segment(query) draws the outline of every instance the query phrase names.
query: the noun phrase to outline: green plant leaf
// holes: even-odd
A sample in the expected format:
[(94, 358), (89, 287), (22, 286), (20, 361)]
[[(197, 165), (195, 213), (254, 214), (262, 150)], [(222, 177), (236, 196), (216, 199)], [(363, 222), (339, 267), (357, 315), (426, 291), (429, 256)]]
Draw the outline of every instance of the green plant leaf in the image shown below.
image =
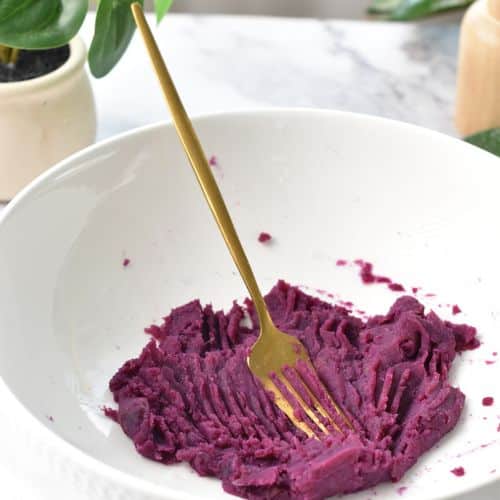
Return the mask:
[(403, 0), (372, 0), (371, 4), (368, 8), (368, 12), (372, 14), (384, 14), (386, 15), (391, 13)]
[(473, 0), (402, 0), (396, 8), (391, 12), (390, 17), (391, 20), (400, 21), (406, 21), (416, 19), (457, 8), (461, 8), (471, 4)]
[(500, 128), (496, 128), (483, 131), (465, 138), (464, 140), (485, 150), (495, 155), (500, 156)]
[(88, 0), (0, 0), (0, 44), (23, 49), (45, 49), (65, 45), (76, 35), (84, 20), (88, 7)]
[(173, 0), (155, 0), (155, 8), (157, 20), (157, 23), (160, 23), (165, 16), (166, 14), (169, 10), (173, 2)]
[[(88, 56), (90, 69), (93, 75), (98, 78), (105, 76), (118, 62), (127, 48), (136, 28), (130, 5), (138, 0), (100, 0), (97, 11), (94, 36), (90, 47)], [(142, 0), (138, 2), (142, 5)]]

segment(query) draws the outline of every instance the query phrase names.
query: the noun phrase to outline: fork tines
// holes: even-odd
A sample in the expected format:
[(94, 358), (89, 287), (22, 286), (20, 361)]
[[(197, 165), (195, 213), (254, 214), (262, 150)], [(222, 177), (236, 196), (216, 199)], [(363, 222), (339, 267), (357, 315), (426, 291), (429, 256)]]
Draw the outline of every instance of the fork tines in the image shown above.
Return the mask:
[(276, 404), (292, 421), (298, 427), (310, 437), (318, 438), (332, 432), (339, 432), (343, 434), (349, 429), (353, 429), (352, 425), (344, 413), (335, 402), (319, 378), (313, 366), (307, 362), (300, 359), (294, 367), (284, 366), (279, 373), (270, 373), (269, 378), (272, 383), (268, 387), (274, 394)]

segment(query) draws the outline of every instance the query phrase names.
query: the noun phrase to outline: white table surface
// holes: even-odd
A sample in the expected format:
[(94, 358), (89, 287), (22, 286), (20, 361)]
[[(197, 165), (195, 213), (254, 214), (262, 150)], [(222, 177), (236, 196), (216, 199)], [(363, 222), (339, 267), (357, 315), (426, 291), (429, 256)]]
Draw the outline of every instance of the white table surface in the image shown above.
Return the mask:
[[(189, 112), (193, 114), (274, 106), (281, 107), (306, 107), (339, 109), (372, 114), (410, 122), (454, 135), (453, 119), (458, 25), (452, 22), (416, 24), (260, 17), (201, 16), (170, 14), (155, 32)], [(93, 82), (98, 113), (98, 140), (150, 123), (169, 120), (159, 89), (139, 38), (135, 37), (123, 59), (107, 77)], [(94, 20), (92, 15), (87, 18), (81, 33), (86, 42), (90, 44)]]
[[(453, 113), (458, 25), (453, 23), (419, 24), (390, 24), (377, 22), (325, 21), (307, 19), (174, 15), (170, 15), (155, 32), (189, 112), (193, 114), (274, 106), (300, 106), (348, 110), (388, 117), (421, 125), (453, 135)], [(137, 36), (122, 61), (108, 77), (93, 81), (99, 119), (98, 140), (147, 124), (169, 119), (156, 82)], [(19, 478), (0, 470), (1, 498), (5, 500), (43, 500)], [(493, 486), (482, 492), (463, 496), (463, 500), (490, 500), (500, 497), (500, 486)], [(89, 44), (93, 28), (93, 18), (88, 18), (82, 30), (83, 39)]]

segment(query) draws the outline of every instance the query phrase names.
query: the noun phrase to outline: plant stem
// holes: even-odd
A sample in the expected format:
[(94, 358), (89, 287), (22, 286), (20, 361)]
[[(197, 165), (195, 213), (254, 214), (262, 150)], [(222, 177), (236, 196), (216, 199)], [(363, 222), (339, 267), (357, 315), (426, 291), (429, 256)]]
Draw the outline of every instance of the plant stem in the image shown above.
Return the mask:
[(10, 59), (9, 61), (12, 65), (16, 64), (18, 59), (19, 53), (19, 49), (17, 48), (13, 48), (11, 51), (10, 55)]
[(6, 64), (10, 63), (9, 62), (10, 49), (8, 47), (1, 45), (0, 46), (0, 63)]
[(15, 48), (11, 48), (3, 45), (0, 45), (0, 63), (2, 63), (6, 65), (9, 64), (15, 64), (17, 61), (19, 53), (19, 49)]

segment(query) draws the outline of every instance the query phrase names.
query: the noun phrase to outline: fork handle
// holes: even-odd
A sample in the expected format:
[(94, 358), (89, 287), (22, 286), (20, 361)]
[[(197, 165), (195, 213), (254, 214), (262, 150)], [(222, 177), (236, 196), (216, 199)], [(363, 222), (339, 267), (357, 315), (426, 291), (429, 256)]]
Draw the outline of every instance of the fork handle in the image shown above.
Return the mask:
[(199, 140), (180, 98), (147, 22), (140, 4), (136, 2), (131, 5), (135, 21), (142, 36), (161, 86), (165, 98), (171, 113), (176, 130), (197, 179), (230, 253), (254, 303), (261, 325), (270, 320), (268, 311), (252, 270), (222, 196), (213, 175)]

